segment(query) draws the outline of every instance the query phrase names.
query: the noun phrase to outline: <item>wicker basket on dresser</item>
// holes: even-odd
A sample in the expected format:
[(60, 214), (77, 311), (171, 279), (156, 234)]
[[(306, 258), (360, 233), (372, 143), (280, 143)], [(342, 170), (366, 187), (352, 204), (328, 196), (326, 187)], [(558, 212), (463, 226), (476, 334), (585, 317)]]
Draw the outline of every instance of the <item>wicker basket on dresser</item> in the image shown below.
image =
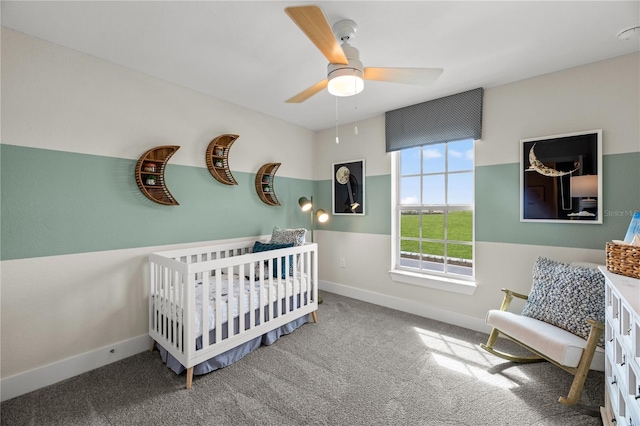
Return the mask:
[(602, 419), (605, 426), (613, 425), (622, 426), (640, 426), (640, 280), (610, 272), (604, 267), (599, 267), (605, 278), (606, 303), (605, 316), (605, 406), (601, 408)]

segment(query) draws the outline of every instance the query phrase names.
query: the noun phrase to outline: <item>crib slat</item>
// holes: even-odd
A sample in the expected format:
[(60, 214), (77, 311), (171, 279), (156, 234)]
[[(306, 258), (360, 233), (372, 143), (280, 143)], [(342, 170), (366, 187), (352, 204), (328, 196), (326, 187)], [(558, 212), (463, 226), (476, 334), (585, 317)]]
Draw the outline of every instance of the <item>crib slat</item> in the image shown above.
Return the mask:
[(258, 272), (259, 274), (258, 279), (260, 292), (259, 295), (259, 322), (261, 323), (265, 322), (264, 311), (266, 306), (268, 310), (269, 302), (269, 295), (268, 288), (264, 280), (264, 262), (259, 260), (258, 266), (259, 264)]
[(238, 312), (239, 326), (238, 333), (241, 333), (245, 331), (245, 308), (244, 285), (244, 264), (240, 264), (238, 272)]
[(160, 288), (160, 292), (162, 303), (162, 317), (160, 327), (160, 332), (166, 339), (170, 339), (169, 327), (169, 323), (171, 311), (171, 307), (169, 298), (171, 281), (170, 282), (171, 272), (167, 267), (162, 267), (161, 275)]
[(310, 272), (312, 276), (311, 287), (312, 285), (313, 301), (316, 304), (318, 300), (318, 272), (317, 268), (318, 260), (318, 256), (317, 249), (311, 253), (312, 265), (310, 268)]
[(249, 269), (248, 274), (249, 298), (249, 330), (256, 326), (255, 309), (256, 297), (255, 292), (256, 288), (255, 281), (255, 262), (250, 262), (248, 265)]
[(313, 297), (313, 285), (314, 285), (312, 272), (316, 265), (313, 263), (311, 253), (306, 253), (307, 264), (306, 275), (306, 288), (308, 292), (308, 298), (310, 303), (315, 300)]
[[(299, 282), (300, 300), (301, 306), (306, 306), (308, 303), (308, 295), (306, 283), (306, 277), (307, 275), (305, 270), (305, 266), (306, 252), (300, 255), (298, 268), (298, 272), (297, 274)], [(307, 295), (307, 297), (304, 296)]]
[(182, 328), (184, 329), (183, 337), (184, 341), (183, 349), (186, 359), (190, 360), (194, 356), (195, 348), (195, 322), (194, 324), (196, 308), (196, 285), (195, 274), (188, 274), (185, 280), (183, 276), (184, 286), (183, 284), (184, 304), (185, 309), (180, 314)]
[(296, 267), (294, 270), (294, 283), (296, 286), (296, 293), (298, 302), (296, 307), (299, 308), (305, 305), (304, 294), (305, 294), (303, 281), (304, 277), (303, 264), (304, 266), (304, 254), (300, 254), (296, 260)]
[(285, 268), (285, 274), (286, 279), (285, 279), (288, 291), (291, 295), (286, 298), (291, 301), (289, 301), (289, 307), (287, 313), (295, 309), (297, 304), (295, 294), (296, 296), (295, 281), (295, 277), (288, 272), (292, 271), (293, 265), (296, 262), (289, 257), (291, 256), (287, 256), (287, 264), (291, 263), (291, 265)]
[(300, 307), (301, 299), (300, 295), (301, 287), (299, 280), (300, 276), (299, 274), (298, 255), (292, 257), (292, 273), (290, 277), (292, 288), (292, 292), (294, 296), (293, 299), (293, 303), (294, 309), (298, 309)]
[(234, 298), (233, 273), (233, 267), (228, 267), (227, 270), (227, 316), (226, 321), (227, 335), (227, 339), (234, 335), (234, 320), (233, 316)]
[(274, 282), (273, 275), (273, 268), (276, 267), (272, 258), (270, 258), (269, 261), (269, 284), (270, 288), (273, 289), (273, 302), (269, 304), (272, 311), (271, 314), (271, 320), (278, 316), (278, 314), (280, 311), (280, 297), (281, 299), (280, 289), (276, 282)]
[(209, 332), (208, 334), (209, 326), (209, 276), (203, 272), (201, 277), (202, 287), (202, 294), (201, 301), (202, 309), (201, 316), (202, 344), (202, 348), (207, 348), (209, 345)]
[(162, 331), (162, 323), (164, 320), (164, 311), (165, 301), (164, 301), (162, 285), (163, 279), (164, 270), (161, 266), (158, 271), (157, 277), (156, 290), (156, 295), (158, 298), (158, 302), (156, 306), (159, 311), (160, 316), (157, 319), (158, 323), (157, 324), (157, 332), (161, 334), (164, 338), (165, 337)]
[(161, 291), (163, 303), (163, 309), (162, 332), (163, 336), (169, 340), (172, 346), (176, 346), (175, 338), (172, 340), (171, 332), (174, 318), (172, 307), (174, 301), (172, 296), (174, 289), (174, 280), (172, 279), (177, 272), (163, 266), (161, 287)]
[(305, 306), (310, 303), (310, 297), (309, 284), (310, 274), (308, 270), (308, 266), (309, 255), (308, 257), (309, 252), (305, 252), (301, 257), (300, 277), (301, 283), (301, 293), (306, 295), (304, 303)]
[(215, 296), (215, 342), (221, 342), (222, 338), (222, 269), (216, 269), (215, 278), (216, 283)]
[(165, 337), (162, 331), (162, 323), (164, 320), (164, 301), (162, 289), (162, 285), (163, 279), (164, 269), (162, 266), (158, 265), (156, 269), (156, 281), (155, 286), (156, 306), (156, 331)]
[(173, 301), (171, 297), (173, 290), (173, 282), (172, 278), (176, 273), (169, 268), (163, 266), (161, 269), (161, 279), (159, 285), (159, 292), (162, 303), (162, 316), (161, 333), (171, 346), (175, 346), (175, 336), (170, 335), (173, 326), (174, 312), (172, 309), (172, 305)]
[(163, 268), (161, 287), (161, 291), (163, 302), (163, 317), (161, 327), (161, 331), (162, 335), (166, 338), (170, 338), (168, 331), (171, 308), (169, 297), (170, 293), (170, 279), (169, 281), (170, 272), (167, 268)]
[(160, 329), (159, 331), (164, 337), (168, 339), (167, 332), (167, 315), (168, 317), (167, 308), (167, 298), (169, 282), (168, 275), (169, 277), (169, 271), (166, 267), (162, 267), (160, 271), (159, 292), (160, 297), (161, 301), (161, 308)]
[(163, 266), (162, 280), (161, 287), (162, 285), (163, 313), (163, 335), (169, 342), (172, 347), (177, 348), (181, 350), (181, 344), (177, 333), (180, 325), (178, 316), (180, 307), (179, 302), (180, 298), (175, 293), (180, 290), (180, 277), (178, 272)]
[(155, 275), (155, 268), (156, 266), (154, 262), (149, 262), (149, 275), (150, 279), (149, 296), (149, 307), (148, 318), (150, 330), (151, 329), (155, 330), (155, 302), (158, 300), (155, 297), (155, 284), (156, 280)]
[[(284, 270), (282, 274), (278, 273), (278, 278), (281, 279), (283, 275), (285, 277), (282, 281), (282, 285), (284, 286), (285, 298), (285, 312), (291, 312), (291, 302), (290, 297), (292, 293), (289, 288), (289, 282), (290, 284), (289, 275), (289, 255), (284, 256), (285, 266)], [(279, 262), (280, 266), (283, 262)]]
[(154, 310), (154, 326), (153, 330), (159, 334), (159, 325), (160, 319), (159, 312), (161, 308), (161, 300), (158, 287), (161, 273), (158, 264), (154, 264), (154, 280), (151, 285), (154, 298), (153, 302)]

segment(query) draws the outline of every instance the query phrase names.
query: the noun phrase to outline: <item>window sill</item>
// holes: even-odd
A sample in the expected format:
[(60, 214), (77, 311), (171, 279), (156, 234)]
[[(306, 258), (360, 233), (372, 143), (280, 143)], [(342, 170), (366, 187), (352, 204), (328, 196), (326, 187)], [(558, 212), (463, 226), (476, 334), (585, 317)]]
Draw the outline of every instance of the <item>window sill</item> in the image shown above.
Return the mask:
[(476, 283), (473, 281), (469, 281), (448, 277), (415, 273), (396, 269), (389, 271), (390, 276), (393, 281), (430, 288), (457, 293), (469, 295), (473, 295), (477, 287)]

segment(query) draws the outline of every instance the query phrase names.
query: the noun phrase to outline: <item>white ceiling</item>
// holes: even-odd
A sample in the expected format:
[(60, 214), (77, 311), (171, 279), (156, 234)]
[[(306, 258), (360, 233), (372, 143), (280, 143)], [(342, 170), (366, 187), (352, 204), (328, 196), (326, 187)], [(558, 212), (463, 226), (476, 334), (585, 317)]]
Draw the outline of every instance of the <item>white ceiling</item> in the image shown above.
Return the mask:
[(421, 1), (321, 1), (317, 2), (233, 1), (61, 1), (3, 1), (1, 5), (2, 25), (272, 116), (314, 130), (330, 128), (336, 125), (336, 99), (325, 91), (300, 104), (285, 104), (285, 100), (326, 77), (327, 61), (283, 11), (290, 5), (317, 4), (322, 8), (331, 24), (346, 18), (357, 21), (359, 29), (351, 44), (359, 49), (363, 65), (375, 67), (442, 67), (445, 72), (432, 86), (424, 87), (366, 80), (364, 90), (359, 96), (338, 99), (339, 123), (348, 123), (379, 115), (387, 111), (479, 87), (487, 88), (640, 50), (639, 39), (621, 41), (616, 38), (617, 31), (640, 23), (640, 1)]

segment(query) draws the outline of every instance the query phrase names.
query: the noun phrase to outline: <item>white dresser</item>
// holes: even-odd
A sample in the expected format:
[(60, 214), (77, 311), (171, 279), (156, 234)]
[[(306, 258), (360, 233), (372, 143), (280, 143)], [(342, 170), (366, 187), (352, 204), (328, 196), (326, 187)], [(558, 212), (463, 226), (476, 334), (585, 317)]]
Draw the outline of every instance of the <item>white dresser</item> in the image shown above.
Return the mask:
[(640, 280), (612, 273), (603, 266), (598, 267), (606, 279), (605, 340), (606, 357), (605, 366), (605, 406), (601, 408), (602, 419), (605, 426), (640, 426)]

